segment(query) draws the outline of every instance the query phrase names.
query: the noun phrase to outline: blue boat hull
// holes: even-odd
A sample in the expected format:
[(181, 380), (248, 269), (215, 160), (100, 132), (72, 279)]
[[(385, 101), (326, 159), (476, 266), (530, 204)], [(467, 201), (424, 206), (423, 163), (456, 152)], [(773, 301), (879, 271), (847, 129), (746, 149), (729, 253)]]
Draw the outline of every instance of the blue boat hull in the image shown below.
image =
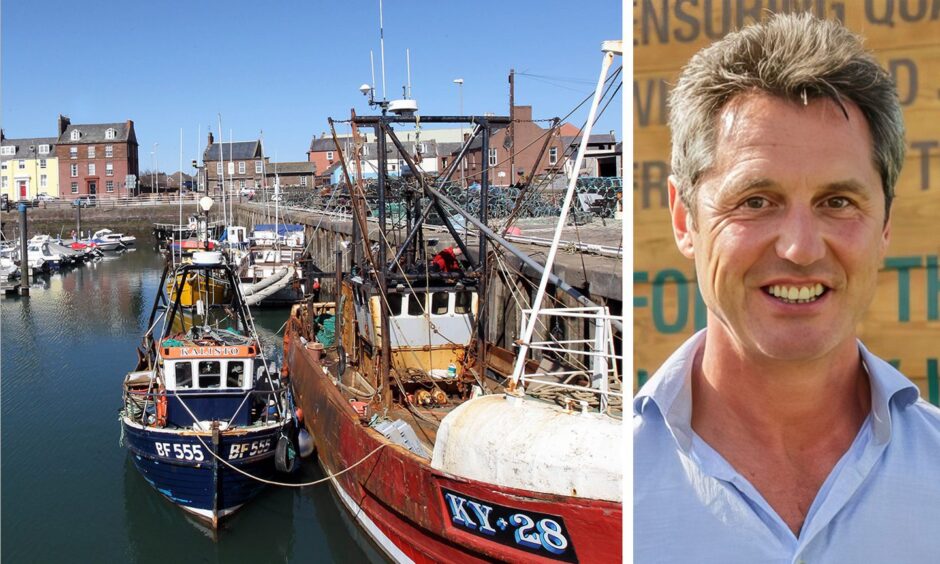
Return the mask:
[(141, 426), (122, 421), (126, 445), (139, 472), (156, 490), (181, 507), (217, 527), (220, 519), (231, 514), (265, 488), (264, 483), (239, 473), (216, 459), (209, 451), (214, 450), (217, 455), (236, 468), (261, 479), (270, 480), (275, 477), (275, 448), (282, 431), (282, 426), (257, 429), (240, 429), (221, 432), (218, 446), (213, 446), (212, 433), (196, 434), (188, 430), (183, 431)]

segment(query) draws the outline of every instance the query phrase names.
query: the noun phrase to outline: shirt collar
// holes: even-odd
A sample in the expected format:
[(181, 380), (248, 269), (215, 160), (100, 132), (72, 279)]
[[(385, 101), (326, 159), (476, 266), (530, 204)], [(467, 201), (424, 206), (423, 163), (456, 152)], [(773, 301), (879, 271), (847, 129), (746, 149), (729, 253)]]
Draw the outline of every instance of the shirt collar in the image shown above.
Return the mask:
[[(680, 346), (641, 389), (633, 401), (635, 415), (641, 415), (652, 406), (656, 406), (673, 436), (682, 450), (687, 453), (691, 448), (693, 433), (691, 426), (692, 403), (691, 384), (691, 373), (695, 356), (705, 341), (706, 329), (702, 329)], [(872, 401), (871, 410), (873, 434), (876, 444), (887, 443), (891, 436), (890, 402), (897, 395), (897, 407), (904, 408), (914, 403), (919, 397), (918, 388), (891, 365), (873, 354), (859, 340), (858, 347), (870, 381)]]

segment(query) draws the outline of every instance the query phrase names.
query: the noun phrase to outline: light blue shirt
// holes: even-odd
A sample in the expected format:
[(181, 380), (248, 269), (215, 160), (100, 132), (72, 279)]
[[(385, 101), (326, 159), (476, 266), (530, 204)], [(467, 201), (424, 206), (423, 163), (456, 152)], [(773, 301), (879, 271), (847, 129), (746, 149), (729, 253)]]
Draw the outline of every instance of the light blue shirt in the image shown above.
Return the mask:
[(634, 401), (634, 552), (635, 563), (923, 563), (940, 562), (940, 410), (919, 398), (917, 387), (885, 361), (874, 356), (859, 342), (859, 349), (870, 376), (872, 400), (871, 411), (852, 444), (827, 477), (808, 512), (799, 536), (795, 536), (758, 491), (716, 451), (691, 429), (691, 368), (697, 350), (705, 343), (704, 329), (685, 342), (643, 387)]

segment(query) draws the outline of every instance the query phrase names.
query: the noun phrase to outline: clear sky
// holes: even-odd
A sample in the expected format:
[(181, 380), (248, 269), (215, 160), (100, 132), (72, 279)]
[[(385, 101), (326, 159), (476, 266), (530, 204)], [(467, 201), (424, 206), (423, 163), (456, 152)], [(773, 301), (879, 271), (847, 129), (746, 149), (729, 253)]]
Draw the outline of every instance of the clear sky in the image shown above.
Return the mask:
[[(369, 53), (374, 50), (377, 92), (381, 94), (378, 0), (317, 1), (99, 0), (80, 2), (72, 0), (4, 0), (0, 6), (2, 50), (2, 125), (8, 138), (55, 136), (57, 115), (68, 115), (74, 123), (135, 122), (141, 170), (150, 169), (154, 142), (160, 170), (178, 171), (182, 127), (184, 171), (204, 146), (209, 127), (218, 139), (218, 113), (226, 142), (232, 130), (235, 141), (257, 139), (263, 130), (266, 154), (279, 161), (304, 161), (311, 137), (328, 130), (327, 118), (348, 119), (350, 107), (360, 114), (371, 113), (358, 87), (370, 80)], [(563, 117), (592, 92), (600, 69), (602, 41), (622, 37), (622, 6), (619, 0), (560, 1), (556, 0), (384, 0), (384, 26), (387, 95), (398, 99), (406, 82), (406, 47), (411, 53), (412, 94), (422, 115), (458, 114), (460, 102), (459, 88), (452, 80), (463, 77), (463, 108), (465, 114), (508, 114), (508, 72), (516, 68), (516, 105), (532, 105), (535, 118)], [(621, 140), (622, 95), (618, 96), (595, 125), (595, 132), (615, 131)], [(569, 120), (579, 126), (587, 117), (587, 104)]]

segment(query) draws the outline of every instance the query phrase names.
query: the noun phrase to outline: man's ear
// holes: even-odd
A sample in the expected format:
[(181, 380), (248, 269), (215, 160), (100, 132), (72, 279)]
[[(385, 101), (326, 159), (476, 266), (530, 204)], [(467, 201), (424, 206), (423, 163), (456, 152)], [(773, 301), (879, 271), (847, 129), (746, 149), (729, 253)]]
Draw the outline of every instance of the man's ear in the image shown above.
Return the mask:
[(683, 255), (690, 259), (694, 258), (694, 248), (691, 230), (691, 216), (687, 208), (678, 194), (675, 176), (669, 175), (668, 182), (669, 205), (672, 222), (672, 226), (675, 239), (678, 248)]

